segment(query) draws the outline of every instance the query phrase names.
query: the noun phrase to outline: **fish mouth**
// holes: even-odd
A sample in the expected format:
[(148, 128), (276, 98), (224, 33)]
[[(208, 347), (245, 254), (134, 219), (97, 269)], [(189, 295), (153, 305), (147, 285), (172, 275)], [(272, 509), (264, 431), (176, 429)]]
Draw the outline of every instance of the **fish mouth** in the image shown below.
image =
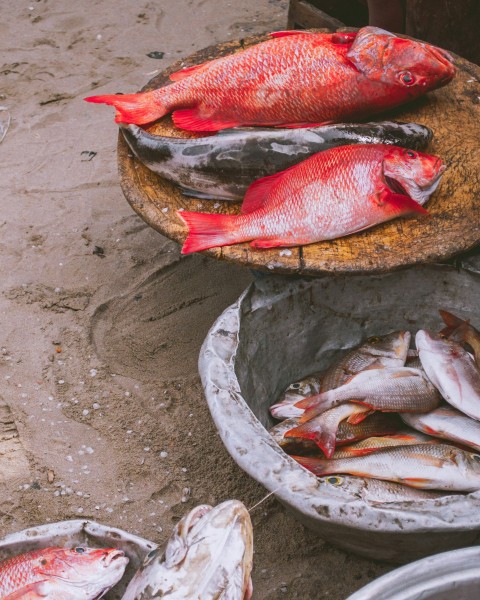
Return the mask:
[[(113, 562), (118, 561), (120, 560), (118, 559), (126, 559), (128, 563), (128, 558), (126, 557), (124, 552), (120, 550), (114, 550), (106, 555), (103, 559), (103, 563), (105, 567), (109, 567)], [(119, 561), (123, 564), (124, 560)]]
[(438, 79), (442, 83), (450, 81), (454, 77), (456, 70), (454, 57), (450, 53), (443, 49), (435, 46), (426, 46), (425, 49), (432, 59), (441, 64), (446, 70), (444, 75)]

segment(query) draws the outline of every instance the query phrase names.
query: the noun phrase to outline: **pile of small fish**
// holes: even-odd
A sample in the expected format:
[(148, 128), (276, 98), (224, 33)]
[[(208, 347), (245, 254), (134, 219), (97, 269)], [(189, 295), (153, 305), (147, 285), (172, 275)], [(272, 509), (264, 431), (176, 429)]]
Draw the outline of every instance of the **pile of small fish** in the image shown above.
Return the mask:
[(398, 331), (379, 337), (370, 338), (360, 346), (347, 352), (323, 373), (315, 373), (303, 380), (290, 385), (279, 401), (269, 408), (273, 418), (285, 420), (271, 429), (270, 433), (283, 449), (301, 465), (320, 477), (343, 474), (376, 480), (375, 489), (370, 485), (370, 497), (375, 501), (397, 499), (435, 498), (448, 492), (470, 492), (480, 489), (480, 362), (480, 332), (467, 322), (441, 309), (440, 314), (447, 326), (438, 334), (419, 329), (415, 337), (416, 350), (409, 349), (412, 334), (407, 331)]
[[(188, 598), (201, 598), (205, 600), (250, 600), (253, 590), (251, 576), (253, 557), (253, 532), (249, 514), (242, 502), (231, 500), (214, 507), (203, 505), (197, 507), (179, 521), (163, 552), (156, 550), (152, 551), (129, 583), (122, 600), (184, 600)], [(0, 562), (0, 600), (34, 600), (44, 598), (59, 600), (99, 600), (123, 578), (129, 560), (122, 551), (114, 548), (95, 549), (84, 546), (78, 546), (72, 549), (54, 547), (36, 550)]]
[[(91, 96), (86, 101), (113, 105), (125, 139), (135, 155), (154, 171), (178, 183), (187, 194), (203, 198), (243, 199), (240, 215), (215, 214), (180, 211), (176, 215), (190, 230), (182, 248), (183, 254), (245, 242), (256, 248), (290, 247), (343, 237), (398, 217), (428, 212), (422, 207), (437, 187), (445, 167), (441, 158), (415, 151), (427, 142), (432, 133), (418, 125), (388, 123), (334, 126), (329, 124), (367, 118), (412, 100), (451, 81), (456, 73), (451, 57), (446, 51), (425, 43), (401, 38), (375, 27), (365, 27), (356, 32), (318, 33), (303, 31), (273, 32), (270, 39), (235, 53), (171, 74), (172, 84), (145, 93)], [(137, 126), (150, 123), (171, 112), (176, 127), (194, 132), (214, 132), (239, 127), (286, 127), (290, 130), (232, 130), (219, 135), (189, 140), (152, 136)], [(307, 128), (299, 133), (290, 129)]]

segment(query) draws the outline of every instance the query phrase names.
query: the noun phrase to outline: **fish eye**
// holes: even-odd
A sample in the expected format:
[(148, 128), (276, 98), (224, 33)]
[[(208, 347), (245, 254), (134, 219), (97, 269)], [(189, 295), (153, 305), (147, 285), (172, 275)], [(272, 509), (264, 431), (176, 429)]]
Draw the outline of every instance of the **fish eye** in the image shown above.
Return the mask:
[(341, 485), (343, 482), (343, 478), (338, 476), (328, 476), (330, 477), (326, 477), (325, 482), (331, 484), (329, 485), (337, 486)]
[(480, 462), (480, 455), (478, 454), (474, 454), (472, 455), (474, 460), (478, 462)]
[(414, 82), (415, 84), (415, 77), (408, 71), (404, 71), (399, 74), (400, 79), (404, 84), (408, 86), (413, 84)]
[(291, 384), (290, 388), (293, 389), (298, 389), (302, 386), (301, 385), (300, 383), (295, 383)]
[(406, 150), (405, 154), (407, 154), (405, 155), (411, 158), (415, 158), (416, 157), (416, 153), (411, 150)]
[(77, 547), (73, 550), (77, 553), (82, 554), (85, 552), (85, 548), (81, 547)]
[(376, 344), (380, 342), (380, 338), (377, 336), (371, 336), (373, 337), (369, 337), (367, 341), (372, 344)]

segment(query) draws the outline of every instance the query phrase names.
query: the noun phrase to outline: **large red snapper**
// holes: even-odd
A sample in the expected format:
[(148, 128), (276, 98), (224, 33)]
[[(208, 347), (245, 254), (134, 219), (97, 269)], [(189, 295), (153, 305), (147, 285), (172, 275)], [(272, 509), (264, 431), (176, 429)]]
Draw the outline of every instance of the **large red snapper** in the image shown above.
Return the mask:
[(421, 206), (436, 188), (445, 167), (440, 158), (398, 147), (379, 144), (360, 144), (353, 146), (342, 146), (319, 153), (278, 174), (260, 179), (249, 187), (242, 205), (242, 215), (224, 215), (177, 211), (178, 216), (189, 226), (189, 234), (182, 249), (183, 254), (252, 240), (251, 245), (257, 248), (296, 246), (342, 237), (394, 218), (414, 213), (427, 213)]
[(48, 548), (29, 552), (6, 560), (0, 563), (0, 599), (5, 600), (32, 600), (48, 598), (50, 600), (96, 600), (100, 598), (120, 580), (129, 561), (122, 551), (115, 549), (94, 549), (81, 546), (73, 549), (61, 548)]
[(388, 32), (374, 27), (364, 27), (356, 34), (352, 32), (331, 34), (293, 31), (272, 33), (273, 38), (244, 50), (173, 74), (173, 84), (145, 93), (121, 95), (102, 95), (85, 98), (89, 102), (110, 104), (116, 108), (116, 122), (142, 124), (151, 122), (173, 111), (173, 120), (178, 127), (194, 131), (214, 131), (240, 125), (303, 126), (307, 124), (345, 121), (369, 116), (401, 104), (448, 83), (456, 73), (448, 53), (426, 43), (399, 38)]

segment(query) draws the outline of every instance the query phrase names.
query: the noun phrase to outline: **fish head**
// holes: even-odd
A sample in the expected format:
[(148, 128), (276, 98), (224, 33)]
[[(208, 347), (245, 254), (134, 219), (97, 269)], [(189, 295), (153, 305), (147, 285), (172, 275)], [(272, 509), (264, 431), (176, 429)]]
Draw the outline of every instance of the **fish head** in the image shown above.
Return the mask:
[(389, 189), (395, 193), (406, 194), (421, 205), (425, 203), (438, 186), (443, 173), (446, 167), (441, 158), (409, 149), (392, 146), (388, 148), (383, 160), (382, 168), (384, 180)]
[(45, 576), (52, 584), (68, 591), (74, 596), (89, 598), (99, 598), (118, 582), (121, 578), (129, 561), (123, 551), (113, 548), (94, 549), (83, 546), (78, 546), (72, 549), (64, 548), (48, 548), (39, 553), (35, 570), (37, 574)]
[(346, 56), (356, 67), (361, 73), (371, 80), (378, 81), (404, 91), (406, 97), (414, 97), (447, 84), (455, 75), (456, 70), (451, 55), (444, 50), (423, 42), (398, 37), (387, 31), (374, 27), (368, 26), (360, 30)]
[(158, 551), (151, 552), (130, 583), (122, 600), (146, 600), (152, 598), (164, 598), (179, 600), (183, 598), (216, 598), (221, 597), (248, 598), (251, 590), (251, 573), (253, 557), (253, 532), (249, 513), (241, 502), (232, 499), (213, 508), (207, 505), (198, 506), (178, 522), (163, 554)]
[(397, 363), (405, 363), (409, 346), (410, 345), (411, 335), (409, 331), (395, 331), (382, 336), (373, 336), (367, 339), (367, 342), (361, 347), (370, 354), (375, 356), (384, 357), (388, 362), (381, 361), (384, 366), (390, 365), (389, 359), (393, 360), (395, 365)]
[(283, 419), (300, 416), (304, 411), (295, 407), (294, 404), (312, 395), (319, 393), (320, 389), (320, 380), (318, 376), (312, 375), (289, 385), (276, 403), (270, 407), (270, 413), (274, 418)]

